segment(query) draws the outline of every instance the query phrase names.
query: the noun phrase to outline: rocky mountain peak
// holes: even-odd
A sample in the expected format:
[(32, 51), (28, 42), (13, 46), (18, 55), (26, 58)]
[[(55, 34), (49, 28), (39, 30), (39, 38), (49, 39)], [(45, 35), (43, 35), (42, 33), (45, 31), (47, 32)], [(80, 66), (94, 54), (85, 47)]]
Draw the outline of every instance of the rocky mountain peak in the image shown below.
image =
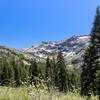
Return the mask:
[(49, 57), (51, 53), (54, 52), (57, 54), (58, 51), (61, 50), (66, 58), (66, 61), (68, 61), (74, 58), (74, 57), (82, 55), (89, 44), (90, 36), (91, 35), (85, 35), (81, 36), (79, 35), (75, 35), (70, 38), (59, 41), (49, 42), (42, 41), (40, 44), (41, 45), (35, 46), (33, 46), (29, 48), (22, 49), (21, 51), (25, 53), (29, 53), (37, 56), (41, 58), (46, 58), (49, 54)]

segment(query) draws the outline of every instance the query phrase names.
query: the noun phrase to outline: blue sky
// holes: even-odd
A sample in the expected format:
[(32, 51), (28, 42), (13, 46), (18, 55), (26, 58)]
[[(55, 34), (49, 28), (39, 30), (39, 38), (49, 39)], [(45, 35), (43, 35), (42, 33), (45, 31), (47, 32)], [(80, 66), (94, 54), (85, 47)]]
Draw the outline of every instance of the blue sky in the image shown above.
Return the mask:
[(66, 38), (70, 37), (73, 35), (81, 35), (90, 33), (95, 14), (95, 11), (98, 4), (100, 5), (100, 1), (98, 0), (0, 0), (0, 45), (10, 46), (10, 47), (14, 48), (19, 49), (32, 46), (32, 45), (36, 45), (40, 43), (42, 41), (55, 41), (62, 40)]

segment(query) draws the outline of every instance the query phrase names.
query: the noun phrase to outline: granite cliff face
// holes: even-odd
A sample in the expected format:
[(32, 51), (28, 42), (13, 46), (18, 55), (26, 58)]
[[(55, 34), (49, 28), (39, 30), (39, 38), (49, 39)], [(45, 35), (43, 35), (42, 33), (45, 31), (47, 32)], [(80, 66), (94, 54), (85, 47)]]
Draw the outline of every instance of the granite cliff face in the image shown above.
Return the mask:
[(33, 46), (29, 48), (22, 49), (21, 51), (24, 53), (28, 53), (36, 56), (42, 58), (46, 58), (49, 54), (49, 56), (53, 54), (51, 53), (55, 53), (55, 56), (60, 49), (63, 53), (66, 59), (66, 61), (69, 61), (76, 57), (81, 56), (84, 52), (86, 48), (87, 48), (89, 44), (90, 37), (89, 35), (85, 35), (83, 36), (73, 36), (70, 38), (66, 39), (56, 42), (44, 42), (44, 41), (40, 43), (41, 44), (37, 46)]

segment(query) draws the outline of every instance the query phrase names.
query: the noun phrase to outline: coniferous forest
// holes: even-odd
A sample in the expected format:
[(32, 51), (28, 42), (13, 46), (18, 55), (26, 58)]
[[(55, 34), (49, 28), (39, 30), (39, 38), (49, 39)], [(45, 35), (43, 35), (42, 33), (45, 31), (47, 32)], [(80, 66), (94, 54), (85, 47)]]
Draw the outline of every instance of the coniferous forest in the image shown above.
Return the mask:
[(78, 83), (79, 79), (78, 72), (77, 74), (74, 70), (72, 71), (68, 71), (66, 68), (66, 64), (62, 53), (61, 50), (58, 54), (58, 55), (57, 59), (53, 58), (54, 59), (51, 59), (48, 57), (45, 63), (38, 62), (34, 59), (35, 60), (29, 60), (30, 65), (25, 65), (21, 59), (18, 59), (12, 55), (8, 54), (7, 56), (11, 56), (10, 59), (9, 59), (5, 57), (2, 59), (0, 59), (0, 84), (3, 86), (10, 86), (17, 87), (23, 85), (23, 83), (32, 84), (30, 85), (34, 84), (36, 88), (37, 84), (37, 80), (38, 82), (37, 78), (41, 79), (45, 81), (46, 81), (48, 88), (52, 86), (55, 87), (59, 88), (60, 91), (68, 91), (72, 89), (74, 85), (76, 89), (77, 87), (78, 89)]
[[(81, 64), (79, 69), (76, 69), (70, 70), (66, 67), (68, 66), (64, 57), (62, 51), (59, 51), (56, 58), (53, 54), (53, 56), (48, 56), (45, 62), (41, 62), (36, 60), (37, 59), (32, 59), (30, 60), (23, 57), (24, 56), (19, 57), (19, 58), (9, 53), (8, 52), (7, 57), (4, 57), (0, 58), (0, 83), (1, 87), (6, 87), (17, 88), (25, 86), (25, 87), (34, 86), (35, 89), (39, 90), (39, 85), (40, 85), (40, 88), (44, 86), (47, 87), (46, 90), (49, 93), (51, 93), (51, 89), (67, 95), (67, 94), (72, 93), (79, 93), (80, 96), (85, 98), (80, 100), (97, 100), (95, 97), (96, 95), (99, 100), (100, 100), (100, 10), (98, 6), (96, 12), (96, 13), (92, 29), (91, 28), (90, 39), (90, 43), (87, 49), (85, 51), (83, 56), (82, 54), (83, 62), (82, 64)], [(30, 63), (26, 64), (23, 60), (24, 59), (26, 60)], [(50, 98), (46, 100), (53, 100), (52, 98), (50, 99)], [(79, 100), (81, 99), (73, 99), (72, 100)], [(94, 99), (92, 99), (92, 97), (93, 95), (94, 97)], [(62, 100), (66, 100), (68, 99), (61, 99)], [(0, 99), (0, 100), (4, 100), (5, 99)], [(28, 99), (23, 99), (26, 100), (30, 100)], [(36, 99), (31, 99), (34, 100), (38, 100)], [(39, 93), (39, 91), (38, 90), (38, 95)], [(1, 52), (0, 52), (1, 54), (3, 53)], [(69, 99), (67, 100), (71, 100), (71, 99)], [(45, 99), (40, 99), (43, 100)]]

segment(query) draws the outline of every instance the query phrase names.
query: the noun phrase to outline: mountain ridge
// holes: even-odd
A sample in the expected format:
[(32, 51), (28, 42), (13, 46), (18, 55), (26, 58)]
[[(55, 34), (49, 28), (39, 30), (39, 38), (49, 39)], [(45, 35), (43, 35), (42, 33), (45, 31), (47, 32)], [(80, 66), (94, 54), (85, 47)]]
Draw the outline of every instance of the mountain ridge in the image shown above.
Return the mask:
[[(76, 55), (79, 54), (77, 55), (81, 54), (82, 51), (83, 53), (88, 46), (89, 45), (89, 41), (90, 35), (75, 35), (71, 37), (60, 41), (52, 41), (48, 42), (42, 41), (39, 45), (30, 47), (29, 48), (25, 48), (21, 50), (23, 53), (28, 53), (33, 54), (40, 57), (41, 58), (46, 58), (46, 57), (51, 55), (49, 54), (53, 52), (57, 53), (60, 49), (61, 50), (66, 58), (70, 59), (70, 57), (76, 54)], [(76, 50), (77, 49), (79, 50)]]
[(51, 42), (53, 41), (48, 42), (42, 41), (39, 45), (35, 46), (32, 46), (28, 48), (23, 48), (25, 49), (18, 50), (5, 46), (0, 46), (0, 58), (5, 57), (7, 57), (8, 53), (15, 56), (16, 57), (20, 59), (21, 58), (25, 63), (26, 64), (30, 63), (26, 61), (34, 59), (36, 59), (36, 60), (41, 62), (45, 62), (46, 58), (49, 56), (51, 59), (54, 55), (55, 59), (57, 57), (57, 53), (61, 50), (65, 58), (66, 62), (66, 64), (68, 64), (70, 69), (76, 68), (80, 68), (79, 67), (83, 60), (82, 59), (82, 55), (83, 55), (86, 48), (88, 47), (90, 39), (90, 35), (85, 35), (81, 36), (77, 35), (77, 36), (75, 35), (71, 37), (60, 41), (55, 41)]

